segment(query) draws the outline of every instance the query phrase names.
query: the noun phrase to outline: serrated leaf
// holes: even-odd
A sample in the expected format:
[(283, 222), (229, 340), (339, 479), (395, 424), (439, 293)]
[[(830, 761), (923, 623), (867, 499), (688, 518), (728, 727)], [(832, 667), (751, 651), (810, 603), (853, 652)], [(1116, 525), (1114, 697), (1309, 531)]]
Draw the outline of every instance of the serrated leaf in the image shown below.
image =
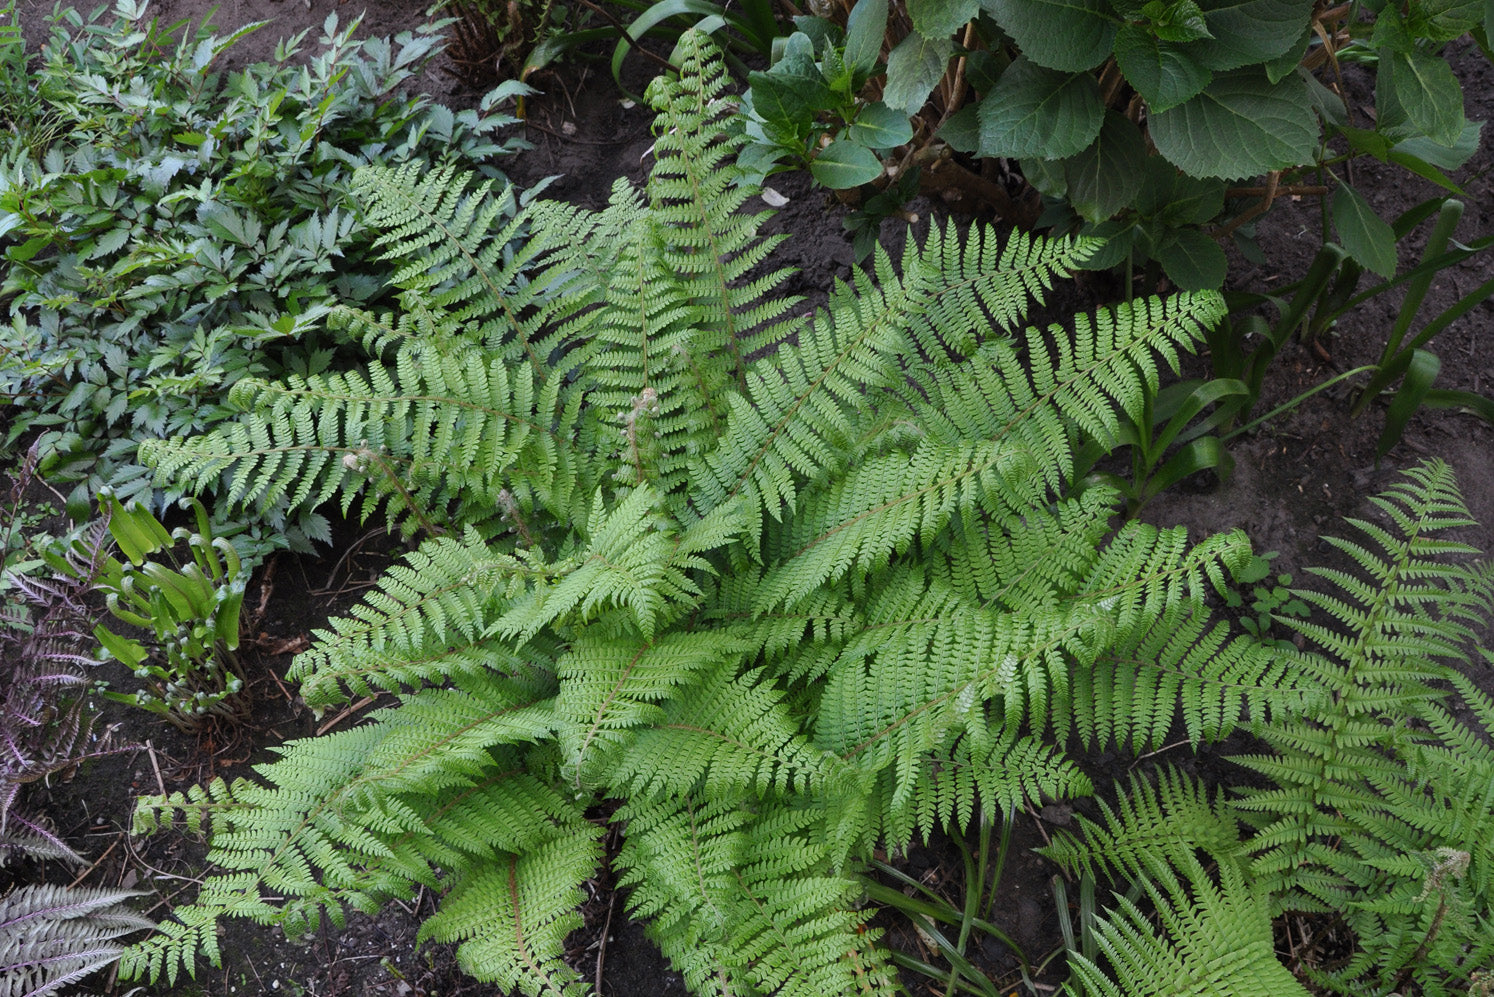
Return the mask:
[(1455, 170), (1463, 166), (1479, 150), (1483, 122), (1465, 121), (1463, 129), (1458, 139), (1450, 145), (1436, 143), (1424, 137), (1409, 138), (1395, 144), (1387, 154), (1391, 161), (1400, 162), (1397, 156), (1413, 157), (1441, 170)]
[(844, 189), (856, 187), (877, 179), (883, 172), (882, 163), (870, 149), (846, 139), (839, 139), (822, 149), (810, 165), (810, 173), (816, 181), (832, 189)]
[(847, 19), (844, 57), (847, 67), (861, 79), (872, 74), (879, 61), (886, 28), (888, 13), (888, 0), (858, 0)]
[(1184, 291), (1213, 290), (1222, 287), (1228, 268), (1227, 258), (1221, 247), (1210, 237), (1197, 229), (1188, 228), (1175, 231), (1157, 246), (1153, 254), (1169, 278)]
[(1104, 121), (1104, 111), (1093, 76), (1085, 73), (1065, 73), (1039, 66), (1023, 56), (1012, 63), (991, 93), (979, 103), (980, 135), (980, 155), (990, 157), (1064, 159), (1084, 151), (1097, 138)]
[(1299, 67), (1314, 36), (1313, 30), (1309, 27), (1304, 29), (1297, 42), (1281, 55), (1265, 63), (1265, 68), (1268, 80), (1273, 83), (1280, 81)]
[(1414, 36), (1434, 42), (1449, 41), (1460, 37), (1477, 27), (1484, 18), (1483, 5), (1477, 0), (1416, 0), (1410, 6), (1408, 22)]
[(1117, 111), (1106, 111), (1100, 134), (1091, 146), (1076, 156), (1063, 161), (1069, 203), (1087, 220), (1093, 222), (1103, 221), (1132, 203), (1141, 188), (1147, 157), (1145, 144), (1138, 127)]
[(1142, 7), (1142, 14), (1150, 23), (1151, 32), (1160, 40), (1172, 42), (1188, 42), (1212, 36), (1200, 7), (1194, 0), (1176, 0), (1165, 4), (1160, 0), (1150, 0)]
[(846, 137), (859, 144), (874, 149), (888, 149), (907, 143), (912, 139), (913, 131), (907, 115), (892, 109), (879, 101), (863, 107), (858, 113), (854, 122), (847, 131)]
[(1450, 146), (1459, 140), (1465, 125), (1462, 94), (1459, 82), (1446, 62), (1439, 57), (1419, 50), (1407, 52), (1391, 52), (1381, 57), (1376, 88), (1376, 103), (1379, 127), (1396, 138), (1426, 137), (1436, 144)]
[(1176, 107), (1152, 116), (1149, 133), (1160, 154), (1191, 175), (1229, 180), (1250, 177), (1311, 162), (1316, 148), (1319, 130), (1305, 86), (1295, 73), (1272, 86), (1260, 70), (1242, 70), (1217, 77), (1200, 95)]
[(933, 89), (943, 77), (948, 61), (954, 50), (954, 42), (948, 38), (931, 40), (915, 33), (905, 38), (889, 55), (887, 67), (887, 81), (882, 100), (888, 106), (912, 116), (920, 111)]
[(915, 31), (929, 39), (947, 38), (977, 16), (980, 8), (979, 0), (908, 0), (907, 7)]
[(977, 104), (971, 103), (964, 106), (944, 121), (935, 137), (946, 143), (955, 151), (966, 154), (975, 154), (979, 144), (979, 122), (977, 112)]
[(1189, 53), (1201, 64), (1215, 71), (1225, 71), (1249, 65), (1269, 62), (1290, 50), (1301, 37), (1303, 30), (1310, 22), (1313, 0), (1206, 0), (1201, 4), (1212, 38), (1193, 42)]
[(1394, 277), (1397, 266), (1396, 240), (1392, 227), (1376, 214), (1366, 200), (1347, 184), (1341, 184), (1332, 195), (1331, 214), (1342, 245), (1352, 258), (1362, 266), (1388, 279)]
[(1094, 68), (1110, 55), (1119, 22), (1102, 0), (981, 0), (981, 6), (1016, 40), (1024, 55), (1037, 64), (1050, 69), (1077, 72)]
[(1145, 100), (1153, 113), (1169, 109), (1199, 94), (1212, 79), (1213, 73), (1189, 57), (1185, 47), (1158, 40), (1140, 24), (1125, 24), (1118, 32), (1115, 41), (1115, 58), (1124, 76)]

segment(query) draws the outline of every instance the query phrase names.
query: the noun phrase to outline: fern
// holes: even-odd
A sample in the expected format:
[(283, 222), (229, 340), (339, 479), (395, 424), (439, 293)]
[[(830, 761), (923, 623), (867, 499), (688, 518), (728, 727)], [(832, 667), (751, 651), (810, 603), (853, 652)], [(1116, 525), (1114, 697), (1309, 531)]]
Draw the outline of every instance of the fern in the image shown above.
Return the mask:
[(758, 276), (774, 243), (741, 208), (750, 193), (733, 164), (721, 65), (698, 36), (686, 37), (681, 79), (653, 89), (659, 116), (653, 174), (642, 193), (620, 184), (598, 214), (532, 199), (501, 234), (488, 231), (501, 216), (459, 177), (363, 170), (356, 180), (404, 282), (399, 315), (343, 314), (378, 358), (363, 371), (240, 388), (238, 427), (148, 448), (160, 475), (205, 484), (227, 475), (231, 494), (253, 507), (283, 497), (379, 511), (424, 540), (347, 619), (335, 621), (293, 669), (318, 708), (381, 691), (397, 699), (354, 729), (289, 745), (260, 778), (144, 802), (136, 826), (210, 828), (218, 873), (169, 928), (130, 952), (125, 971), (147, 977), (191, 969), (218, 916), (246, 916), (299, 930), (431, 885), (445, 894), (423, 937), (454, 942), (472, 973), (530, 994), (585, 991), (562, 957), (581, 885), (601, 860), (602, 824), (622, 834), (617, 863), (634, 911), (698, 993), (889, 994), (895, 987), (862, 898), (868, 856), (1043, 796), (1085, 794), (1092, 787), (1062, 749), (1072, 730), (1091, 742), (1154, 743), (1179, 712), (1198, 741), (1301, 707), (1306, 693), (1275, 661), (1206, 624), (1207, 593), (1250, 554), (1238, 533), (1190, 545), (1182, 531), (1110, 530), (1113, 493), (1071, 488), (1074, 446), (1112, 440), (1223, 309), (1213, 294), (1133, 302), (1063, 327), (1019, 332), (1025, 308), (1093, 251), (1091, 243), (940, 229), (894, 264), (882, 253), (811, 318), (793, 317), (777, 271)]
[[(1268, 942), (1271, 917), (1284, 913), (1332, 915), (1349, 931), (1354, 950), (1331, 968), (1306, 964), (1302, 973), (1318, 993), (1466, 993), (1494, 955), (1490, 931), (1494, 897), (1494, 858), (1487, 829), (1494, 824), (1494, 704), (1453, 666), (1469, 663), (1464, 651), (1494, 604), (1494, 570), (1488, 561), (1468, 562), (1476, 550), (1445, 538), (1445, 531), (1471, 524), (1448, 467), (1434, 462), (1412, 470), (1385, 494), (1371, 500), (1391, 525), (1350, 519), (1370, 543), (1330, 539), (1358, 570), (1315, 570), (1344, 594), (1299, 590), (1294, 594), (1332, 616), (1334, 624), (1283, 619), (1326, 652), (1280, 651), (1280, 668), (1318, 682), (1326, 697), (1302, 715), (1283, 714), (1256, 730), (1272, 751), (1235, 759), (1270, 784), (1211, 799), (1185, 777), (1168, 773), (1154, 787), (1138, 782), (1099, 823), (1083, 820), (1084, 840), (1064, 834), (1045, 852), (1072, 872), (1107, 875), (1141, 883), (1181, 950), (1177, 963), (1137, 907), (1123, 903), (1101, 930), (1107, 960), (1126, 990), (1117, 991), (1092, 963), (1075, 969), (1085, 993), (1153, 993), (1136, 968), (1184, 964), (1195, 979), (1221, 965), (1195, 942), (1250, 926)], [(1192, 927), (1177, 917), (1188, 895), (1205, 911), (1222, 901), (1218, 919)], [(1466, 726), (1442, 702), (1453, 686), (1483, 729)], [(1244, 973), (1218, 992), (1253, 993)], [(1220, 888), (1199, 864), (1200, 853), (1216, 864)], [(1288, 992), (1279, 979), (1258, 992)]]

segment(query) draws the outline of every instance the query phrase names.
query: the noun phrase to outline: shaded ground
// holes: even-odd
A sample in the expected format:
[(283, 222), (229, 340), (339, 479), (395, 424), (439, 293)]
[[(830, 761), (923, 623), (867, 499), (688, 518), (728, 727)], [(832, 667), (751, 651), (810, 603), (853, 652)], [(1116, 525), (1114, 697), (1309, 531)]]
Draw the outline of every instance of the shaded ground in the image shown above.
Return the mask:
[[(246, 661), (257, 706), (250, 722), (192, 739), (111, 706), (105, 716), (123, 726), (118, 735), (150, 747), (92, 765), (67, 782), (32, 788), (25, 802), (29, 810), (46, 812), (74, 845), (96, 861), (78, 880), (92, 885), (134, 885), (159, 891), (154, 918), (193, 895), (202, 848), (172, 834), (134, 842), (124, 835), (134, 794), (184, 788), (213, 776), (240, 777), (283, 741), (356, 721), (356, 712), (317, 722), (281, 681), (291, 657), (326, 618), (346, 609), (387, 565), (392, 545), (383, 535), (346, 525), (335, 549), (321, 560), (280, 554), (250, 587)], [(1365, 497), (1383, 490), (1402, 468), (1434, 455), (1454, 465), (1473, 513), (1486, 525), (1465, 538), (1488, 551), (1494, 543), (1494, 431), (1476, 417), (1426, 410), (1413, 419), (1401, 444), (1377, 466), (1373, 449), (1383, 421), (1377, 410), (1349, 420), (1345, 395), (1328, 391), (1233, 445), (1236, 468), (1228, 483), (1188, 482), (1151, 502), (1143, 517), (1158, 524), (1184, 523), (1199, 534), (1243, 526), (1259, 551), (1280, 550), (1276, 568), (1294, 572), (1332, 558), (1319, 533), (1343, 533), (1342, 516), (1366, 514)], [(156, 994), (497, 995), (496, 989), (461, 976), (448, 948), (415, 948), (415, 934), (433, 899), (424, 894), (373, 917), (353, 916), (346, 930), (323, 930), (300, 942), (235, 921), (224, 927), (225, 967)], [(649, 115), (616, 93), (605, 71), (594, 66), (534, 80), (547, 94), (530, 102), (526, 134), (535, 147), (507, 167), (522, 186), (559, 173), (548, 195), (599, 207), (616, 176), (641, 180), (647, 167)], [(608, 881), (597, 881), (586, 909), (586, 927), (574, 935), (571, 963), (612, 997), (685, 993), (682, 983), (625, 915), (623, 900)], [(1027, 851), (1072, 817), (1066, 806), (1019, 816), (996, 919), (1037, 960), (1059, 941), (1049, 881), (1052, 869)], [(797, 179), (774, 183), (789, 199), (773, 228), (794, 233), (778, 260), (801, 271), (787, 291), (812, 295), (848, 272), (853, 256), (834, 205)], [(1347, 318), (1320, 354), (1290, 345), (1269, 373), (1259, 413), (1341, 371), (1375, 360), (1396, 314), (1397, 296), (1375, 300)], [(1319, 207), (1304, 201), (1279, 206), (1260, 227), (1265, 265), (1237, 264), (1231, 276), (1236, 285), (1267, 288), (1289, 283), (1303, 273), (1318, 245)], [(233, 51), (239, 63), (270, 56), (277, 38), (310, 27), (313, 40), (329, 12), (346, 21), (358, 6), (296, 0), (228, 0), (216, 15), (224, 29), (258, 18), (275, 22)], [(1494, 324), (1494, 303), (1487, 302), (1431, 344), (1444, 361), (1440, 387), (1494, 391), (1494, 355), (1485, 338)], [(1469, 197), (1460, 238), (1470, 239), (1494, 230), (1494, 158), (1489, 139), (1463, 173)], [(1359, 166), (1354, 181), (1388, 217), (1436, 192), (1398, 170)], [(1469, 118), (1494, 119), (1494, 72), (1471, 47), (1455, 61), (1464, 80)], [(951, 846), (937, 843), (909, 857), (909, 871), (954, 897), (961, 886)], [(1490, 276), (1488, 257), (1440, 275), (1423, 314), (1433, 315)], [(369, 7), (364, 31), (386, 33), (414, 28), (424, 17), (418, 5), (397, 1)], [(440, 63), (425, 77), (430, 90), (455, 104), (476, 102), (450, 72)], [(1107, 280), (1080, 281), (1054, 312), (1086, 308), (1111, 293)], [(1007, 955), (993, 946), (976, 959), (1006, 991), (1020, 982)], [(152, 7), (163, 20), (198, 15), (205, 0), (161, 0)], [(1113, 777), (1133, 765), (1130, 757), (1102, 753), (1087, 760), (1097, 776)], [(1167, 759), (1214, 774), (1225, 770), (1215, 754), (1196, 759), (1175, 748)], [(24, 28), (34, 37), (47, 6), (40, 0), (19, 0)], [(920, 941), (889, 921), (894, 943), (916, 950)], [(77, 873), (55, 867), (47, 881), (68, 882)], [(939, 992), (924, 980), (909, 980), (914, 993)], [(103, 992), (122, 994), (129, 988), (112, 982)]]

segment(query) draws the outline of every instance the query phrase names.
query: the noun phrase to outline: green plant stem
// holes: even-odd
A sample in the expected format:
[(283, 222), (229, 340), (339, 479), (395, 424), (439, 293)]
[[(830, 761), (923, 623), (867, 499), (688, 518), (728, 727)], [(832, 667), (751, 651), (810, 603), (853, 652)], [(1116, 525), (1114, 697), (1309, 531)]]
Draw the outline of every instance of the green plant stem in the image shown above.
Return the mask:
[(1221, 441), (1227, 441), (1251, 430), (1277, 416), (1296, 407), (1309, 398), (1329, 387), (1352, 376), (1377, 369), (1377, 365), (1364, 365), (1342, 373), (1319, 384), (1271, 410), (1271, 411), (1249, 423), (1235, 429), (1221, 437)]

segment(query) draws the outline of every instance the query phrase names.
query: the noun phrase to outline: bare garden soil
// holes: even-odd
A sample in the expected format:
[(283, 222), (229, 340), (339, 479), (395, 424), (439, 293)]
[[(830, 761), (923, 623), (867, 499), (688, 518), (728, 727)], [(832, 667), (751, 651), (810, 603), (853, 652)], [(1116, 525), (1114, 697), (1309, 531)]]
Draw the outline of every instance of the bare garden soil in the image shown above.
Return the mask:
[[(383, 532), (344, 522), (333, 547), (318, 557), (279, 554), (262, 567), (248, 591), (243, 640), (255, 711), (245, 722), (189, 736), (121, 706), (102, 704), (116, 739), (139, 748), (89, 764), (68, 779), (30, 787), (21, 803), (29, 812), (46, 814), (66, 839), (94, 863), (85, 870), (24, 868), (12, 871), (33, 881), (133, 887), (150, 893), (142, 906), (157, 920), (191, 898), (203, 873), (203, 845), (173, 834), (135, 841), (126, 834), (135, 795), (182, 789), (213, 777), (241, 778), (285, 741), (354, 723), (376, 703), (361, 701), (336, 716), (314, 717), (283, 679), (288, 664), (329, 617), (347, 611), (400, 550)], [(1452, 465), (1480, 527), (1462, 538), (1485, 550), (1494, 549), (1494, 428), (1466, 413), (1424, 410), (1413, 419), (1397, 447), (1377, 465), (1373, 449), (1384, 422), (1381, 410), (1350, 420), (1347, 395), (1329, 390), (1232, 445), (1236, 468), (1228, 480), (1189, 480), (1153, 499), (1142, 515), (1158, 525), (1186, 524), (1195, 536), (1242, 527), (1258, 551), (1280, 551), (1273, 568), (1303, 577), (1304, 566), (1335, 563), (1322, 533), (1343, 534), (1342, 517), (1369, 515), (1366, 497), (1383, 490), (1405, 467), (1436, 456)], [(449, 947), (416, 945), (416, 931), (435, 903), (424, 891), (412, 900), (296, 940), (239, 921), (224, 925), (222, 968), (203, 967), (195, 981), (136, 989), (115, 980), (97, 981), (91, 992), (175, 995), (498, 995), (497, 989), (463, 976)], [(641, 182), (648, 165), (650, 115), (622, 97), (601, 65), (579, 63), (532, 80), (545, 94), (528, 102), (523, 130), (534, 147), (503, 166), (522, 188), (557, 174), (546, 195), (600, 207), (617, 176)], [(584, 927), (571, 937), (570, 962), (609, 997), (685, 994), (683, 983), (626, 915), (626, 900), (605, 876), (591, 883)], [(1066, 805), (1019, 814), (995, 918), (1035, 962), (1061, 944), (1050, 884), (1053, 868), (1029, 851), (1073, 817)], [(841, 229), (841, 208), (798, 178), (773, 178), (789, 201), (772, 222), (773, 230), (793, 233), (776, 261), (801, 271), (788, 290), (814, 299), (852, 266), (851, 244)], [(1380, 297), (1346, 317), (1320, 351), (1287, 346), (1268, 374), (1260, 413), (1336, 374), (1376, 359), (1397, 313), (1398, 296)], [(1319, 244), (1319, 204), (1310, 199), (1280, 204), (1259, 227), (1265, 264), (1232, 261), (1231, 286), (1263, 290), (1291, 283), (1305, 271)], [(309, 27), (313, 43), (328, 13), (347, 21), (361, 6), (319, 0), (226, 0), (213, 18), (224, 31), (257, 18), (274, 22), (230, 51), (236, 64), (270, 57), (277, 39)], [(1494, 392), (1494, 302), (1486, 302), (1432, 342), (1443, 363), (1438, 387)], [(1482, 149), (1458, 177), (1469, 197), (1459, 238), (1468, 241), (1494, 231), (1494, 139), (1487, 128)], [(1401, 171), (1356, 164), (1355, 184), (1387, 218), (1435, 194), (1437, 190)], [(1470, 45), (1455, 56), (1470, 120), (1494, 120), (1494, 70)], [(963, 871), (949, 843), (936, 841), (903, 860), (905, 870), (956, 899)], [(1439, 275), (1422, 314), (1432, 316), (1489, 277), (1494, 264), (1486, 255)], [(1059, 291), (1046, 312), (1060, 316), (1119, 296), (1108, 277), (1090, 275)], [(415, 28), (425, 13), (408, 0), (369, 4), (362, 32), (384, 34)], [(1244, 741), (1194, 756), (1184, 746), (1166, 749), (1168, 760), (1219, 780), (1238, 778), (1225, 758)], [(474, 105), (480, 95), (460, 84), (448, 63), (434, 65), (425, 78), (428, 92), (455, 106)], [(994, 944), (972, 956), (1005, 993), (1023, 989), (1012, 958)], [(1114, 752), (1085, 759), (1098, 783), (1122, 776), (1137, 760)], [(203, 16), (209, 0), (159, 0), (153, 11), (165, 22)], [(52, 0), (19, 0), (23, 26), (35, 44)], [(904, 923), (882, 916), (891, 943), (928, 958)], [(950, 211), (936, 203), (920, 202), (914, 233)], [(925, 978), (906, 979), (913, 994), (944, 992)], [(901, 221), (883, 225), (884, 244), (899, 246)], [(1062, 983), (1061, 959), (1038, 983)], [(1404, 266), (1421, 247), (1402, 248)], [(641, 89), (641, 63), (628, 81)]]

